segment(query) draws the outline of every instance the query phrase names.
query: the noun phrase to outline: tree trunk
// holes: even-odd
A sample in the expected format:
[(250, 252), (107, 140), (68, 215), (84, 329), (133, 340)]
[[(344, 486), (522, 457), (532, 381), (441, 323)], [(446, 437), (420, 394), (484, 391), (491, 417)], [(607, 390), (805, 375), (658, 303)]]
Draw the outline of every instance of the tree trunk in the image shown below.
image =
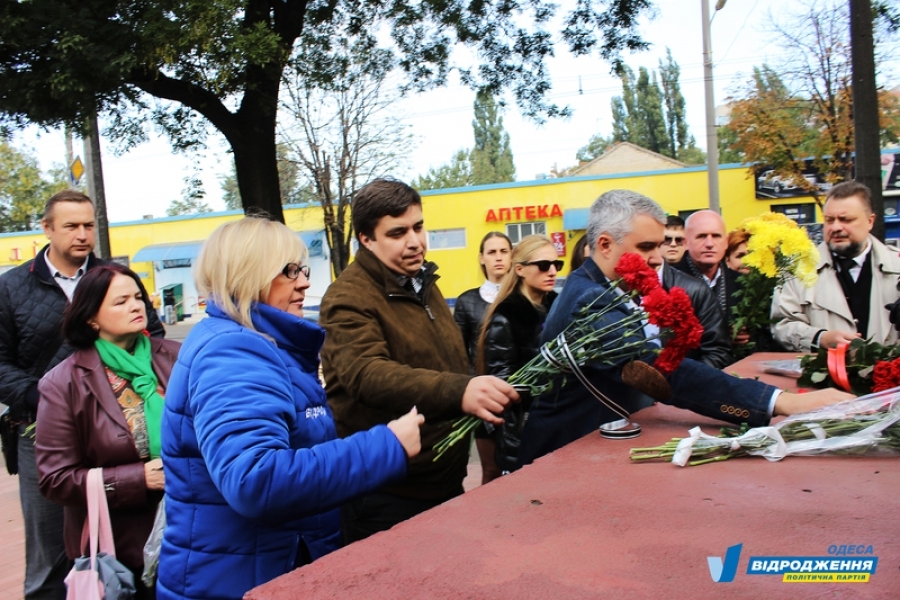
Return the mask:
[(872, 232), (879, 240), (884, 241), (885, 234), (880, 155), (880, 132), (878, 102), (875, 75), (873, 29), (873, 14), (870, 0), (850, 0), (850, 19), (854, 132), (855, 158), (855, 179), (867, 185), (872, 193), (872, 203), (876, 218)]
[(109, 226), (107, 213), (100, 144), (100, 133), (96, 113), (87, 120), (87, 135), (84, 139), (84, 149), (87, 167), (88, 194), (94, 202), (95, 212), (96, 237), (95, 252), (99, 258), (106, 259), (111, 258), (111, 250), (109, 234)]
[(281, 200), (276, 151), (275, 111), (268, 115), (258, 113), (254, 114), (242, 107), (239, 117), (245, 124), (240, 131), (240, 136), (236, 139), (229, 139), (233, 152), (238, 183), (242, 204), (245, 214), (252, 214), (262, 211), (274, 220), (285, 223)]
[(331, 262), (333, 271), (333, 275), (335, 279), (340, 276), (349, 263), (350, 249), (350, 244), (346, 242), (345, 230), (339, 223), (334, 223), (328, 226), (327, 236), (331, 253)]

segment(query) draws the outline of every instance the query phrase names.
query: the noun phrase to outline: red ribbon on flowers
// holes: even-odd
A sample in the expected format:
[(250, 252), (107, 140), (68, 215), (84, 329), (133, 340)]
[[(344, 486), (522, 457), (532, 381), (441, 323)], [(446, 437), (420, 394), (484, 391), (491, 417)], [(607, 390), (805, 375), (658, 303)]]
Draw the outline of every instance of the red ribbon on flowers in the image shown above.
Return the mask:
[(850, 392), (851, 389), (846, 368), (846, 355), (849, 344), (845, 342), (839, 344), (834, 348), (828, 348), (828, 371), (832, 379), (839, 387), (845, 391)]

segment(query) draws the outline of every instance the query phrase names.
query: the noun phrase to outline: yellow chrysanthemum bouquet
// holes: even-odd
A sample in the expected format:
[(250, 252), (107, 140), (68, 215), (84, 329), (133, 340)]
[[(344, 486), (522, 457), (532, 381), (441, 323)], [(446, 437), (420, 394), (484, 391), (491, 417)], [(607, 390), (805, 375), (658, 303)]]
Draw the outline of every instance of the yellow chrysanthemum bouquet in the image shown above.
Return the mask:
[(751, 342), (735, 348), (738, 357), (745, 356), (755, 351), (755, 342), (761, 329), (770, 327), (771, 321), (770, 313), (772, 296), (775, 290), (781, 288), (789, 279), (796, 278), (809, 288), (817, 279), (818, 250), (805, 231), (792, 220), (780, 213), (770, 212), (743, 221), (739, 227), (751, 234), (747, 247), (748, 254), (743, 258), (743, 265), (749, 268), (749, 273), (741, 275), (738, 279), (740, 289), (737, 293), (739, 300), (732, 310), (734, 319), (733, 328), (735, 334), (744, 330), (749, 333)]

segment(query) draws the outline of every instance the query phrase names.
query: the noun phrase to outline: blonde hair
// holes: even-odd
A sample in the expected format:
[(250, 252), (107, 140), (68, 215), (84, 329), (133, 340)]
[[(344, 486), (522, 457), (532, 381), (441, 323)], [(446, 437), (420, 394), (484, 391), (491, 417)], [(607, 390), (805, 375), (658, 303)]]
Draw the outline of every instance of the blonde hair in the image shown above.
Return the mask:
[(506, 299), (514, 293), (520, 293), (530, 302), (536, 306), (541, 307), (534, 302), (530, 294), (522, 292), (523, 278), (516, 273), (515, 266), (529, 262), (537, 251), (548, 246), (555, 248), (552, 241), (546, 236), (537, 234), (523, 237), (513, 250), (511, 258), (511, 266), (501, 282), (500, 288), (494, 301), (488, 308), (481, 323), (481, 332), (478, 339), (476, 359), (476, 366), (479, 373), (483, 374), (485, 369), (484, 360), (484, 346), (486, 330), (486, 326), (490, 321), (497, 307)]
[(309, 257), (305, 245), (295, 232), (282, 223), (259, 217), (245, 217), (240, 220), (223, 224), (214, 231), (203, 245), (194, 268), (194, 276), (198, 291), (210, 297), (231, 318), (245, 327), (255, 330), (250, 316), (252, 303), (266, 301), (273, 280), (278, 276), (287, 263), (299, 260), (304, 265)]

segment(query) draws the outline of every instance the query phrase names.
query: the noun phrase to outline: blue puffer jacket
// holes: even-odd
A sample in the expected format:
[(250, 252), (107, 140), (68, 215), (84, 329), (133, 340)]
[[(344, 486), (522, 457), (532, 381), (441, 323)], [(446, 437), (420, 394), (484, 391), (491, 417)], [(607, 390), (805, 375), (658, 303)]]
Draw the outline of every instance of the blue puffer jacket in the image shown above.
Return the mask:
[(166, 477), (166, 527), (161, 551), (157, 599), (181, 598), (241, 598), (245, 592), (339, 547), (339, 505), (353, 497), (406, 476), (406, 455), (400, 443), (385, 425), (337, 440), (332, 415), (317, 377), (318, 355), (325, 332), (317, 325), (265, 305), (256, 306), (252, 315), (254, 326), (275, 342), (234, 322), (211, 302), (207, 310), (209, 317), (197, 324), (185, 341), (169, 381), (163, 419), (162, 455)]

